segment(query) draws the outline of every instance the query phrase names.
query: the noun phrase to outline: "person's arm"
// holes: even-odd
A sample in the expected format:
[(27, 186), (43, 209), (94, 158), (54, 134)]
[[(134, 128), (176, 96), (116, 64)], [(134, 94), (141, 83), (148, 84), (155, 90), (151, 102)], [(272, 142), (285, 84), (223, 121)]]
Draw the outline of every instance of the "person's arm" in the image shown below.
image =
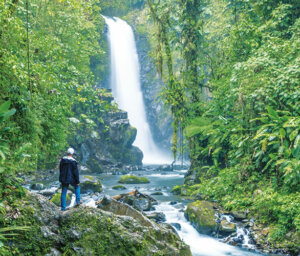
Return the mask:
[(77, 163), (75, 160), (74, 165), (74, 170), (73, 168), (75, 180), (76, 185), (80, 184), (79, 174), (78, 165), (77, 167)]
[(59, 166), (59, 181), (62, 182), (62, 161), (61, 159)]

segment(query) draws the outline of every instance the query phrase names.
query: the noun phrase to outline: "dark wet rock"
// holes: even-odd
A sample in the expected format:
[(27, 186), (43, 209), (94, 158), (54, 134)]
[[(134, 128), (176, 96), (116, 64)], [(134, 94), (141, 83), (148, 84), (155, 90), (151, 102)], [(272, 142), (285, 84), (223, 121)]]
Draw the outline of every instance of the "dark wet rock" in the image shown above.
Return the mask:
[(166, 221), (166, 217), (164, 213), (160, 212), (153, 212), (155, 213), (147, 214), (145, 215), (150, 219), (154, 220), (157, 223), (161, 223)]
[(244, 240), (244, 239), (243, 235), (239, 235), (238, 237), (231, 238), (233, 239), (231, 240), (237, 244), (242, 244)]
[(102, 192), (102, 184), (99, 178), (93, 177), (94, 176), (82, 175), (84, 176), (80, 176), (80, 189), (81, 193), (94, 192)]
[(35, 190), (43, 190), (45, 188), (44, 184), (40, 183), (35, 183), (31, 185), (30, 188), (30, 189)]
[(181, 230), (181, 225), (178, 223), (169, 223), (173, 226), (178, 230)]
[(163, 171), (173, 171), (173, 169), (171, 165), (163, 165), (159, 167), (158, 170)]
[(151, 195), (163, 195), (163, 193), (159, 191), (151, 193)]
[(168, 204), (173, 205), (177, 204), (177, 202), (176, 201), (172, 201)]

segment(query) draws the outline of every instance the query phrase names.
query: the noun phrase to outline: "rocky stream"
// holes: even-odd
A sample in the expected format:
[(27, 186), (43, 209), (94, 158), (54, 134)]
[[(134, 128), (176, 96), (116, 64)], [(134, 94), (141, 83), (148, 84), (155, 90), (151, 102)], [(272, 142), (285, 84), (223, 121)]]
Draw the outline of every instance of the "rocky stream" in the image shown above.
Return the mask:
[[(81, 171), (81, 189), (83, 206), (80, 207), (88, 209), (99, 208), (119, 216), (126, 216), (131, 218), (140, 220), (143, 225), (148, 226), (157, 225), (162, 226), (170, 230), (190, 247), (193, 256), (221, 256), (230, 255), (235, 256), (268, 255), (279, 254), (281, 252), (271, 251), (258, 244), (256, 240), (255, 223), (255, 219), (249, 219), (246, 212), (226, 212), (217, 204), (213, 202), (203, 201), (199, 200), (192, 203), (189, 199), (178, 196), (171, 193), (172, 186), (183, 184), (185, 174), (187, 170), (172, 170), (165, 166), (152, 166), (148, 165), (136, 171), (127, 170), (127, 173), (145, 177), (149, 180), (149, 183), (139, 184), (121, 184), (118, 182), (124, 173), (116, 172), (112, 173), (92, 174)], [(26, 188), (30, 189), (32, 193), (43, 195), (58, 206), (60, 205), (59, 183), (57, 182), (58, 172), (54, 170), (50, 171), (44, 171), (38, 180), (27, 180)], [(69, 197), (69, 210), (71, 213), (75, 200), (75, 196), (71, 189), (68, 193)]]

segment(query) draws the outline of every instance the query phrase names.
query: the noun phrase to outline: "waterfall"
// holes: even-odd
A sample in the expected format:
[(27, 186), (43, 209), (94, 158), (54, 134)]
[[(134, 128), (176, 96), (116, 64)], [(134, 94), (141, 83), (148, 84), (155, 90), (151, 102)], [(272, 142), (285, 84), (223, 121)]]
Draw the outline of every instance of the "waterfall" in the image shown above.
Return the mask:
[(140, 70), (134, 35), (131, 27), (124, 21), (118, 18), (112, 18), (104, 17), (105, 20), (108, 27), (108, 36), (110, 48), (111, 64), (111, 85), (112, 91), (119, 108), (126, 111), (131, 124), (133, 126), (137, 129), (137, 135), (134, 144), (142, 150), (144, 155), (143, 163), (159, 164), (164, 163), (171, 162), (171, 158), (166, 156), (166, 154), (158, 149), (153, 140), (149, 125), (146, 118), (146, 114), (140, 82)]

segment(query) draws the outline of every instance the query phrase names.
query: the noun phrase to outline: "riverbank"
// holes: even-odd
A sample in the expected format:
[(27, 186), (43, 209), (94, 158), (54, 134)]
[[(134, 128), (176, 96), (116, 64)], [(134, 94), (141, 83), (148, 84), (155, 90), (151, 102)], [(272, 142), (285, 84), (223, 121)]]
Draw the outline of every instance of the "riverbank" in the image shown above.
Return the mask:
[(17, 226), (27, 226), (29, 231), (20, 231), (7, 242), (0, 247), (1, 255), (96, 255), (171, 255), (191, 255), (189, 247), (182, 242), (175, 233), (153, 222), (153, 226), (146, 226), (137, 218), (133, 218), (129, 216), (118, 216), (102, 210), (85, 206), (68, 210), (69, 211), (63, 212), (46, 198), (37, 194), (27, 193), (25, 197), (20, 201), (16, 201), (14, 205), (6, 205), (6, 210), (4, 217), (1, 221), (4, 226), (10, 225)]

